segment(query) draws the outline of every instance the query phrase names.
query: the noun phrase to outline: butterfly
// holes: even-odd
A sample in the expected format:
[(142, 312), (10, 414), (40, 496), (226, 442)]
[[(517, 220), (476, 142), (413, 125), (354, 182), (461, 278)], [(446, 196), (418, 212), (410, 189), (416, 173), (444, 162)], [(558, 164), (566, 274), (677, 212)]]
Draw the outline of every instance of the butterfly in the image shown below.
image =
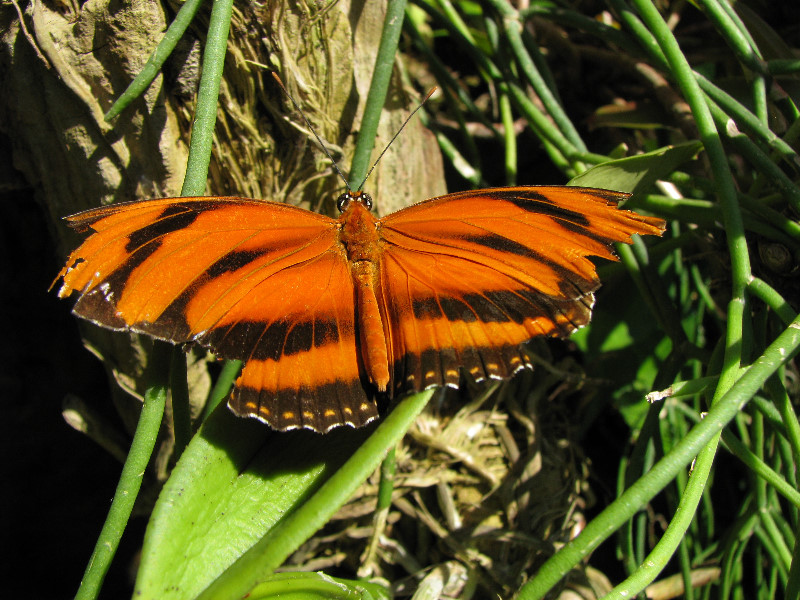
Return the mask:
[(613, 242), (630, 242), (633, 233), (661, 235), (665, 222), (616, 207), (628, 194), (597, 189), (555, 186), (525, 186), (452, 193), (415, 204), (379, 219), (372, 214), (372, 197), (361, 191), (347, 191), (338, 200), (338, 220), (282, 203), (235, 197), (181, 197), (122, 203), (83, 212), (66, 218), (74, 229), (92, 234), (71, 254), (61, 274), (60, 298), (79, 293), (73, 313), (106, 328), (139, 332), (177, 344), (195, 342), (228, 359), (242, 359), (245, 364), (227, 404), (236, 415), (257, 418), (279, 431), (305, 427), (322, 433), (340, 425), (361, 426), (378, 417), (377, 397), (393, 398), (437, 386), (457, 387), (462, 371), (476, 381), (507, 378), (530, 364), (519, 344), (537, 336), (566, 336), (589, 321), (598, 279), (591, 256), (614, 260)]

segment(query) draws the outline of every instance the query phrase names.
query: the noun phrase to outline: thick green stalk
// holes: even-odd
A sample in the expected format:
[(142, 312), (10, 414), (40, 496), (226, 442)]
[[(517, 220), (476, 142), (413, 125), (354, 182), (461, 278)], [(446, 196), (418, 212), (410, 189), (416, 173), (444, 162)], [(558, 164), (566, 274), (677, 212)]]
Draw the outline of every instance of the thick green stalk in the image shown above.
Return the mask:
[[(141, 480), (151, 457), (164, 411), (166, 396), (166, 382), (159, 379), (146, 392), (141, 416), (110, 512), (76, 598), (83, 600), (96, 597), (110, 562), (113, 557), (139, 491)], [(187, 173), (182, 191), (182, 195), (200, 195), (204, 192), (210, 156), (218, 93), (232, 8), (232, 0), (216, 0), (212, 12), (207, 46), (204, 58), (204, 69), (198, 96), (197, 117), (193, 131)], [(161, 344), (156, 344), (150, 360), (154, 363), (169, 363), (162, 349), (168, 348)], [(173, 402), (185, 402), (188, 406), (188, 398), (181, 398), (173, 395)], [(187, 430), (181, 423), (181, 431)]]
[(767, 73), (767, 68), (760, 56), (756, 47), (744, 26), (732, 10), (726, 10), (727, 2), (716, 0), (698, 0), (699, 4), (710, 21), (715, 24), (719, 33), (728, 44), (739, 61), (755, 73), (763, 75)]
[(378, 127), (390, 81), (399, 39), (405, 14), (406, 0), (391, 0), (388, 4), (374, 70), (351, 166), (348, 185), (351, 190), (360, 190), (367, 176)]
[(211, 154), (213, 137), (216, 120), (218, 98), (224, 63), (233, 4), (233, 0), (214, 0), (203, 59), (203, 69), (198, 91), (197, 103), (192, 131), (187, 169), (181, 192), (181, 196), (204, 196)]
[[(92, 600), (98, 597), (104, 579), (129, 519), (158, 436), (166, 402), (166, 369), (161, 369), (164, 381), (149, 388), (145, 394), (144, 401), (137, 426), (108, 515), (100, 534), (76, 596), (76, 600)], [(161, 356), (157, 351), (150, 356)]]

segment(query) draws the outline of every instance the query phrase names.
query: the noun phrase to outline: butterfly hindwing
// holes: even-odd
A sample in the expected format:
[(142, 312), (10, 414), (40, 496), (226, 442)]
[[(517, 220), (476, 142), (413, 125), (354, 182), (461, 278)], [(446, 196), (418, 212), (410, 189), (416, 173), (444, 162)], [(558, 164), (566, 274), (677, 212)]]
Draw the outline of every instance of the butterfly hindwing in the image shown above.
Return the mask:
[[(285, 269), (252, 289), (245, 301), (230, 309), (216, 327), (202, 336), (203, 342), (212, 348), (223, 349), (228, 345), (252, 348), (229, 404), (234, 412), (242, 416), (254, 416), (280, 430), (304, 427), (324, 432), (339, 425), (361, 426), (378, 416), (369, 387), (364, 385), (355, 325), (354, 290), (347, 263), (335, 248), (298, 267)], [(263, 307), (269, 307), (269, 316)]]

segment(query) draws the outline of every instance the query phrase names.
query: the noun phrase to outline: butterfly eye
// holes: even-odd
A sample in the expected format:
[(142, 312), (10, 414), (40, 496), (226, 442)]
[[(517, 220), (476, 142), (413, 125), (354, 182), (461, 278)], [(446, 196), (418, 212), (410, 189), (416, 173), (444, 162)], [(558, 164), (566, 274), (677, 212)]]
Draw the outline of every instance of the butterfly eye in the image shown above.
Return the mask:
[(351, 202), (355, 201), (359, 202), (367, 208), (367, 210), (371, 210), (373, 206), (373, 201), (370, 195), (362, 192), (351, 192), (349, 191), (342, 194), (337, 200), (337, 209), (342, 213), (346, 210)]
[(353, 199), (352, 193), (348, 191), (339, 196), (337, 200), (337, 208), (341, 214), (345, 211), (349, 204)]

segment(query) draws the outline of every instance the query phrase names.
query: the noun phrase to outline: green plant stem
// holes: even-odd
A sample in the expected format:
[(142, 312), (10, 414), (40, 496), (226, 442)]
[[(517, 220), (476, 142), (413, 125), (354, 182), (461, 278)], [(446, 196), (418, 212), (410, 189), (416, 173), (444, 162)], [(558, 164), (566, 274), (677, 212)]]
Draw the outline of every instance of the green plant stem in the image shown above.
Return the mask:
[(396, 470), (396, 447), (392, 447), (380, 466), (380, 478), (378, 487), (376, 508), (372, 518), (372, 525), (369, 540), (362, 556), (361, 563), (358, 570), (358, 574), (361, 579), (369, 578), (376, 573), (379, 560), (378, 551), (381, 539), (385, 536), (387, 520), (392, 503)]
[(744, 463), (752, 473), (756, 474), (790, 502), (800, 509), (800, 493), (789, 484), (783, 477), (764, 462), (762, 458), (753, 453), (742, 441), (737, 438), (729, 430), (723, 433), (723, 441), (728, 446), (732, 453)]
[(793, 321), (797, 314), (792, 307), (781, 294), (764, 281), (754, 276), (748, 286), (748, 290), (749, 294), (765, 303), (780, 318), (784, 325), (787, 325)]
[[(781, 233), (785, 234), (791, 238), (791, 241), (787, 240), (790, 246), (800, 245), (800, 223), (790, 218), (769, 206), (766, 198), (755, 199), (747, 195), (742, 194), (740, 197), (740, 202), (743, 208), (748, 210), (761, 220), (766, 224), (773, 226), (778, 230), (773, 241), (781, 241)], [(781, 194), (782, 198), (790, 201), (786, 195)], [(776, 182), (775, 187), (781, 187), (780, 183)], [(795, 193), (799, 190), (795, 187)]]
[[(77, 594), (76, 600), (92, 600), (98, 597), (102, 583), (117, 549), (122, 535), (129, 519), (141, 486), (142, 480), (155, 445), (163, 416), (166, 402), (166, 381), (151, 387), (146, 391), (138, 423), (107, 518), (99, 536)], [(166, 378), (166, 369), (162, 374)]]
[(508, 96), (504, 94), (499, 99), (500, 114), (504, 129), (504, 135), (503, 135), (505, 150), (504, 161), (506, 176), (506, 183), (511, 186), (516, 185), (517, 177), (518, 154), (517, 153), (517, 140), (514, 128), (514, 121), (513, 114)]
[(774, 59), (767, 62), (770, 75), (781, 75), (792, 74), (800, 72), (800, 59)]
[(541, 599), (570, 569), (589, 554), (662, 489), (706, 447), (710, 453), (715, 449), (713, 442), (727, 423), (736, 416), (770, 376), (782, 365), (793, 358), (800, 349), (800, 315), (786, 330), (782, 332), (766, 350), (713, 406), (702, 421), (692, 428), (686, 436), (665, 456), (599, 515), (590, 522), (577, 538), (568, 543), (545, 563), (539, 571), (520, 591), (517, 597), (521, 600)]
[[(800, 192), (791, 179), (746, 135), (738, 130), (735, 124), (726, 113), (709, 98), (707, 101), (709, 109), (718, 128), (748, 160), (751, 164), (770, 180), (796, 209), (800, 211)], [(794, 161), (798, 159), (797, 155), (791, 156), (783, 156)]]
[(747, 33), (746, 29), (738, 18), (730, 11), (725, 10), (724, 3), (717, 0), (698, 0), (698, 3), (712, 23), (716, 25), (717, 29), (739, 60), (756, 74), (767, 74), (766, 64), (760, 57), (757, 48)]
[(280, 566), (299, 545), (321, 527), (347, 500), (361, 483), (378, 467), (388, 451), (396, 445), (411, 424), (427, 403), (432, 393), (429, 391), (414, 395), (405, 399), (386, 417), (378, 428), (341, 468), (307, 501), (244, 554), (203, 592), (196, 600), (232, 600), (241, 598), (257, 583), (262, 580)]
[[(163, 414), (166, 397), (166, 380), (149, 387), (145, 393), (145, 403), (112, 507), (85, 575), (77, 596), (81, 600), (95, 598), (116, 549), (138, 493), (143, 475), (153, 450)], [(203, 195), (210, 158), (218, 94), (232, 9), (232, 0), (217, 0), (212, 11), (202, 77), (198, 97), (195, 125), (193, 129), (186, 175), (182, 190), (184, 196)], [(161, 356), (163, 344), (155, 344), (151, 358), (152, 364), (169, 363), (167, 356)], [(183, 414), (188, 415), (188, 392), (184, 399), (178, 394), (173, 394), (173, 403), (186, 402), (186, 409)], [(178, 428), (184, 430), (183, 423)]]
[[(703, 93), (677, 41), (651, 0), (632, 0), (632, 4), (655, 39), (669, 66), (672, 76), (690, 107), (710, 162), (722, 209), (732, 268), (732, 298), (728, 305), (728, 319), (723, 366), (712, 403), (712, 408), (734, 385), (741, 364), (743, 343), (742, 336), (746, 286), (751, 276), (750, 262), (742, 217), (738, 206), (736, 190), (722, 143)], [(719, 432), (709, 437), (707, 446), (699, 453), (694, 473), (682, 496), (678, 509), (666, 532), (651, 554), (629, 580), (623, 583), (614, 593), (637, 593), (659, 574), (675, 551), (694, 514), (711, 468), (719, 439)]]
[[(780, 369), (777, 374), (767, 382), (767, 390), (780, 415), (780, 419), (781, 425), (785, 428), (787, 441), (790, 445), (793, 458), (792, 462), (795, 469), (800, 465), (800, 425), (795, 410), (784, 383), (785, 379), (784, 369)], [(793, 473), (795, 479), (797, 473)]]
[(354, 153), (349, 178), (349, 186), (351, 190), (360, 190), (367, 176), (371, 155), (377, 134), (378, 127), (389, 85), (398, 43), (404, 20), (406, 0), (391, 0), (388, 4), (371, 83), (367, 98)]
[(211, 413), (222, 401), (226, 399), (242, 366), (243, 361), (239, 360), (226, 360), (214, 386), (209, 395), (203, 411), (203, 415), (202, 420), (205, 420)]
[[(461, 103), (470, 117), (484, 126), (495, 136), (500, 137), (494, 125), (475, 104), (465, 87), (460, 84), (436, 54), (431, 49), (415, 26), (412, 19), (408, 17), (408, 8), (404, 25), (404, 29), (414, 42), (417, 50), (423, 55), (425, 60), (445, 94), (450, 97), (448, 103), (455, 105), (454, 99)], [(458, 111), (454, 116), (463, 128), (466, 121), (462, 111)], [(464, 135), (464, 142), (469, 144), (477, 151), (474, 147), (474, 141), (470, 135)]]
[(795, 599), (800, 598), (800, 544), (796, 540), (793, 550), (789, 572), (785, 590), (785, 598), (790, 599)]
[(620, 21), (633, 35), (636, 40), (658, 67), (664, 69), (668, 68), (666, 58), (654, 35), (635, 14), (624, 0), (609, 0), (609, 5), (616, 11)]
[(708, 155), (718, 192), (718, 196), (723, 209), (723, 215), (733, 270), (732, 298), (743, 299), (745, 287), (750, 276), (750, 263), (741, 215), (738, 206), (736, 191), (728, 163), (728, 158), (701, 90), (688, 63), (670, 29), (664, 21), (653, 3), (649, 0), (631, 0), (633, 4), (654, 36), (660, 50), (665, 57), (671, 69), (672, 75), (691, 109), (696, 122), (701, 139)]
[(140, 72), (129, 85), (123, 93), (114, 103), (105, 116), (105, 121), (109, 121), (121, 113), (130, 103), (141, 95), (153, 81), (183, 35), (194, 17), (203, 0), (187, 0), (179, 10), (162, 39)]
[(630, 37), (615, 27), (607, 24), (577, 11), (542, 3), (536, 3), (520, 11), (520, 16), (523, 21), (535, 16), (539, 16), (548, 21), (577, 29), (590, 34), (610, 45), (617, 46), (627, 54), (635, 56), (639, 54), (639, 49)]
[[(557, 164), (562, 161), (572, 163), (576, 155), (574, 146), (552, 123), (548, 117), (533, 104), (520, 86), (512, 82), (499, 84), (499, 86), (503, 93), (508, 93), (519, 109), (545, 145), (545, 148)], [(553, 156), (553, 148), (563, 157), (560, 161), (558, 156)]]
[(566, 139), (570, 142), (576, 152), (583, 152), (587, 149), (577, 130), (562, 107), (554, 92), (548, 85), (530, 55), (522, 40), (522, 25), (518, 12), (505, 0), (489, 0), (489, 4), (501, 15), (504, 32), (516, 60), (522, 72), (535, 91), (545, 108), (547, 112)]
[(795, 170), (800, 169), (800, 157), (790, 144), (778, 136), (752, 112), (733, 97), (710, 81), (700, 73), (694, 72), (695, 78), (709, 99), (718, 105), (722, 111), (734, 119), (738, 127), (744, 128), (746, 132), (762, 140), (783, 159), (793, 166)]
[(453, 3), (448, 0), (437, 0), (438, 7), (441, 13), (434, 11), (428, 13), (436, 17), (439, 24), (447, 28), (458, 42), (461, 48), (466, 51), (484, 73), (489, 81), (499, 81), (503, 80), (501, 69), (491, 60), (488, 54), (480, 49), (469, 27), (464, 21)]
[(181, 191), (181, 196), (199, 196), (204, 195), (213, 142), (219, 92), (222, 76), (233, 5), (233, 0), (215, 0), (211, 13), (205, 50), (203, 56), (203, 67), (198, 92), (185, 179)]
[(685, 348), (688, 344), (688, 340), (682, 326), (680, 316), (672, 303), (667, 300), (668, 295), (662, 287), (660, 279), (656, 277), (648, 277), (646, 272), (643, 268), (648, 263), (647, 249), (641, 238), (636, 238), (633, 245), (618, 244), (616, 248), (621, 261), (624, 265), (654, 317), (664, 329), (676, 348)]
[(387, 509), (391, 506), (392, 498), (392, 494), (394, 490), (394, 481), (396, 470), (396, 447), (389, 450), (385, 459), (381, 465), (380, 474), (380, 479), (377, 496), (377, 510)]

